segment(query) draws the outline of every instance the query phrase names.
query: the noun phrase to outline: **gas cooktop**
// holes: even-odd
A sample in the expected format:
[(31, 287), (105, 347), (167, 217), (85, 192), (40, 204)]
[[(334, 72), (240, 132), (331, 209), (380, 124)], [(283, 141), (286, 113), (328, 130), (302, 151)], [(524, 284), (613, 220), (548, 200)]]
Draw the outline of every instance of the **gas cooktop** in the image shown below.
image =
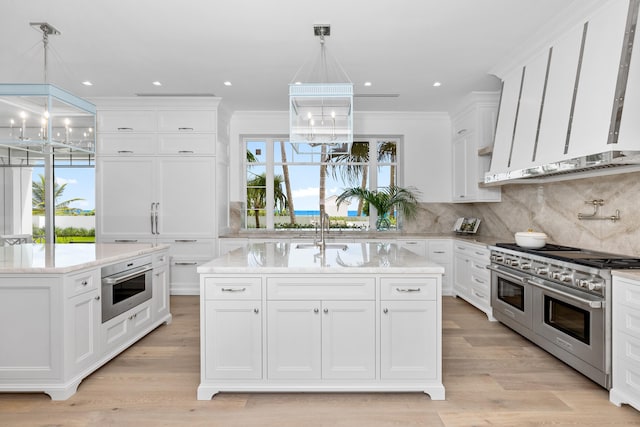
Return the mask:
[(497, 243), (495, 246), (520, 252), (528, 253), (587, 266), (603, 269), (640, 269), (640, 258), (636, 258), (622, 255), (593, 251), (572, 247), (550, 244), (538, 249), (523, 248), (514, 243)]

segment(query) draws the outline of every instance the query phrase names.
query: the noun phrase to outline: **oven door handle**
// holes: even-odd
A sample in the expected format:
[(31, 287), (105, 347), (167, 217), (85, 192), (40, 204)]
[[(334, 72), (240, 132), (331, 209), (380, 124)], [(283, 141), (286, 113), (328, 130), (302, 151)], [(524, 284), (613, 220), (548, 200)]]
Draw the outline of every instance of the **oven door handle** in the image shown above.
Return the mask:
[(486, 268), (490, 270), (505, 276), (512, 279), (516, 280), (522, 283), (527, 283), (528, 278), (523, 276), (521, 276), (505, 271), (499, 267), (495, 267), (492, 265), (487, 265)]
[(603, 307), (602, 301), (596, 301), (584, 299), (563, 291), (550, 287), (544, 285), (533, 281), (527, 278), (525, 283), (556, 294), (572, 300), (579, 303), (595, 309), (599, 309)]
[(102, 279), (105, 284), (111, 285), (115, 285), (126, 281), (130, 279), (141, 275), (147, 272), (152, 270), (152, 266), (142, 266), (135, 270), (126, 274), (117, 276), (113, 276), (107, 277)]

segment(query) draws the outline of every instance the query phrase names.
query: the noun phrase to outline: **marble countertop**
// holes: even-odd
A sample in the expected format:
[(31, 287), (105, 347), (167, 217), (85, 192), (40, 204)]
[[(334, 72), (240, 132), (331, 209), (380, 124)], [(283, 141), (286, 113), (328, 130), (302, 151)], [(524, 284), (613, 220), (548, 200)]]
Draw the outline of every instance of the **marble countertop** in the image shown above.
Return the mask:
[(311, 244), (271, 242), (250, 244), (242, 248), (237, 249), (198, 267), (198, 273), (243, 273), (247, 274), (278, 273), (346, 273), (415, 273), (444, 274), (444, 268), (430, 261), (426, 258), (390, 243), (358, 243), (330, 244), (323, 250)]
[(640, 281), (640, 271), (631, 269), (629, 270), (612, 270), (611, 274), (614, 276), (630, 279), (631, 280)]
[(0, 274), (33, 273), (66, 273), (87, 268), (113, 263), (137, 256), (148, 254), (165, 249), (169, 249), (168, 245), (160, 245), (133, 243), (126, 244), (101, 244), (25, 244), (0, 247)]
[[(327, 241), (343, 239), (359, 239), (378, 240), (382, 241), (386, 240), (407, 239), (456, 239), (486, 245), (493, 245), (506, 240), (492, 236), (470, 235), (464, 235), (452, 233), (407, 233), (390, 231), (386, 232), (364, 231), (334, 231), (332, 230), (327, 237)], [(250, 231), (222, 234), (219, 238), (237, 238), (273, 240), (287, 239), (298, 240), (306, 240), (313, 241), (316, 237), (315, 232), (311, 231), (306, 232), (302, 231), (298, 232), (288, 231)]]

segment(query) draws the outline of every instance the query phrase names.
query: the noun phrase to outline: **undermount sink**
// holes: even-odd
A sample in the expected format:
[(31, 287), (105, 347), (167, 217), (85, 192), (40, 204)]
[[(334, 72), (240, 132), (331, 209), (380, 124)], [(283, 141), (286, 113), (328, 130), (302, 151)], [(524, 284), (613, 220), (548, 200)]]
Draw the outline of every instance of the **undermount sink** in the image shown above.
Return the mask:
[[(324, 245), (324, 249), (336, 249), (346, 251), (348, 248), (348, 246), (344, 244), (336, 243), (327, 243)], [(319, 245), (315, 243), (300, 243), (296, 245), (296, 249), (309, 249), (314, 248), (321, 249), (321, 245)]]

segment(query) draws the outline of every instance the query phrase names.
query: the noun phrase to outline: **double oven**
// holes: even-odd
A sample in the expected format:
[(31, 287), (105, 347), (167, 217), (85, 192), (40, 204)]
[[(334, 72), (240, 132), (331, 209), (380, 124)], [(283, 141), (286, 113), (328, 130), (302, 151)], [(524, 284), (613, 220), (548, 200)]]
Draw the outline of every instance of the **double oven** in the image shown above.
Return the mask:
[(499, 244), (491, 248), (491, 299), (494, 318), (498, 320), (607, 389), (611, 387), (611, 268), (640, 268), (640, 260), (628, 257), (601, 253), (554, 245), (546, 245), (543, 249), (533, 250), (520, 248), (514, 244)]

